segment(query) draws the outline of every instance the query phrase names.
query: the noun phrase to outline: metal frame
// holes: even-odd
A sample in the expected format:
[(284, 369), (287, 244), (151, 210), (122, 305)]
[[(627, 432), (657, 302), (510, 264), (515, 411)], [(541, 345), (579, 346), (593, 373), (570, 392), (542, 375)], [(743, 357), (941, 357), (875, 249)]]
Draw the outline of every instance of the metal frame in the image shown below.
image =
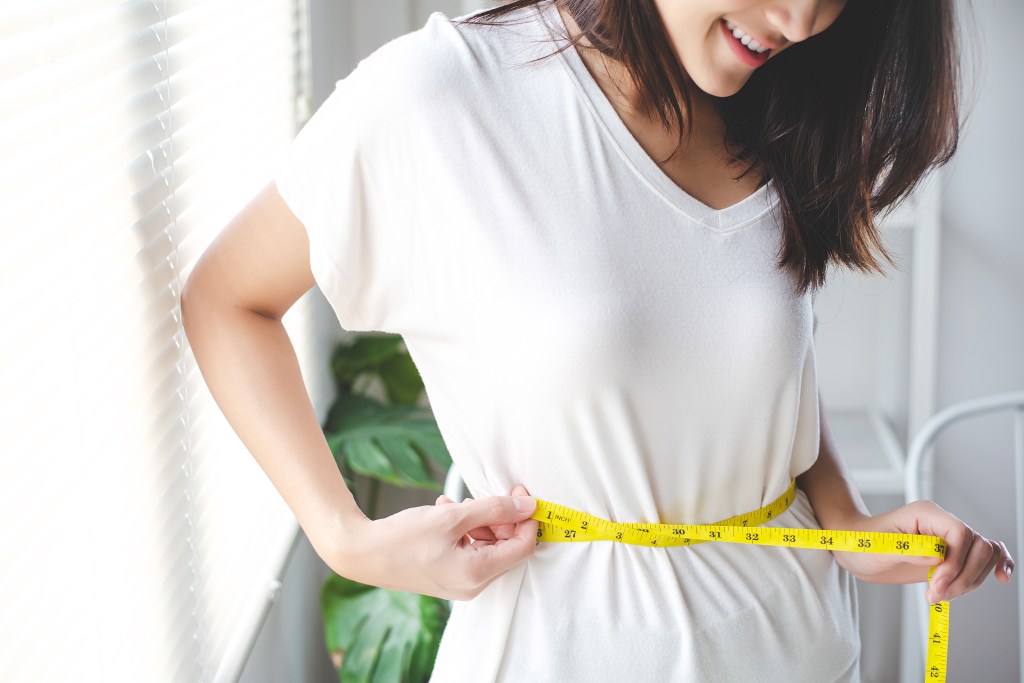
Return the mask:
[[(1008, 410), (1013, 411), (1016, 529), (1016, 553), (1024, 555), (1024, 390), (983, 397), (954, 404), (936, 414), (926, 422), (916, 434), (908, 452), (905, 475), (905, 496), (907, 503), (933, 497), (934, 455), (931, 446), (940, 433), (954, 423), (969, 417)], [(904, 590), (902, 629), (903, 641), (901, 667), (901, 681), (908, 682), (921, 680), (924, 660), (927, 624), (920, 616), (926, 603), (925, 596), (926, 584), (921, 583), (906, 586)], [(1024, 583), (1017, 580), (1018, 631), (1024, 635)], [(1018, 647), (1019, 668), (1019, 682), (1024, 683), (1024, 647)]]
[(466, 487), (454, 463), (451, 464), (447, 473), (444, 485), (443, 494), (455, 502), (462, 502), (466, 496)]

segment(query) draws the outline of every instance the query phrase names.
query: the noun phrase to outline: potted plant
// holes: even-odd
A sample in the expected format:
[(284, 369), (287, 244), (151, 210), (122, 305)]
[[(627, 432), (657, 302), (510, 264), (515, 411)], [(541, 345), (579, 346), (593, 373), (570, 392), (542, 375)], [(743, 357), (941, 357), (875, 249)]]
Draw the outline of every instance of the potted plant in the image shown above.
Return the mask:
[[(381, 486), (442, 491), (433, 470), (443, 475), (451, 465), (451, 459), (430, 409), (421, 405), (424, 392), (423, 382), (399, 334), (357, 334), (336, 346), (330, 366), (337, 388), (337, 397), (322, 427), (340, 470), (361, 509), (372, 519), (376, 519)], [(326, 644), (342, 683), (417, 683), (429, 679), (443, 630), (451, 610), (448, 600), (365, 585), (334, 574), (327, 579), (320, 593)]]

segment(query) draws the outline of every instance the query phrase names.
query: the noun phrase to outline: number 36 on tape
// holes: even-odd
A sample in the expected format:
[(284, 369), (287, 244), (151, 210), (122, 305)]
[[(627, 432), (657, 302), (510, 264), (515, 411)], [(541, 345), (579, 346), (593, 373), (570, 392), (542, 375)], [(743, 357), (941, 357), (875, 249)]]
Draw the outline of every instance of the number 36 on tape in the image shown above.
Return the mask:
[[(771, 527), (760, 526), (786, 511), (795, 498), (796, 484), (794, 479), (785, 493), (770, 504), (757, 510), (711, 524), (704, 525), (614, 522), (541, 499), (536, 499), (537, 507), (531, 518), (539, 522), (537, 537), (539, 542), (579, 542), (608, 541), (653, 547), (690, 546), (706, 542), (716, 542), (837, 551), (945, 557), (946, 542), (938, 537), (926, 535)], [(929, 633), (924, 680), (935, 683), (946, 680), (949, 625), (949, 602), (939, 602), (929, 607)], [(929, 582), (934, 571), (934, 567), (929, 570)]]

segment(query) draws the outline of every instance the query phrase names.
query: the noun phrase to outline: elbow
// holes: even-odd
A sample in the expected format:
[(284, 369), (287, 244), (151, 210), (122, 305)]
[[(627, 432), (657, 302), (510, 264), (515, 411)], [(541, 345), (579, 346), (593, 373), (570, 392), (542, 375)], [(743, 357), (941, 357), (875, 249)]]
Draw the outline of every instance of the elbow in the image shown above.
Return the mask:
[(213, 334), (213, 329), (228, 321), (237, 319), (237, 315), (256, 315), (280, 321), (280, 316), (249, 306), (241, 305), (225, 297), (224, 293), (229, 288), (198, 269), (191, 274), (182, 287), (180, 295), (180, 307), (181, 323), (185, 335), (193, 349), (202, 343), (203, 337)]

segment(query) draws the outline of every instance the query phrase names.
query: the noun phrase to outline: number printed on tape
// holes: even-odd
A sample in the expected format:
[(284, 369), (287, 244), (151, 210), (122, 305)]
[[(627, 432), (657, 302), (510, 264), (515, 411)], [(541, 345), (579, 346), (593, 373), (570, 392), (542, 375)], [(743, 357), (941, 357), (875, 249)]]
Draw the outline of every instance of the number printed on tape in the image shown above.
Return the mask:
[[(760, 526), (786, 512), (795, 497), (796, 483), (793, 479), (786, 491), (773, 502), (757, 510), (712, 524), (700, 525), (615, 522), (537, 498), (537, 507), (532, 517), (539, 522), (537, 536), (538, 542), (584, 542), (607, 541), (638, 545), (661, 547), (689, 546), (707, 542), (717, 542), (836, 551), (945, 557), (946, 543), (940, 537), (908, 534), (772, 527)], [(925, 669), (925, 680), (932, 683), (946, 680), (949, 625), (949, 602), (939, 602), (929, 607), (929, 633)], [(927, 576), (930, 581), (935, 568), (931, 567)]]

